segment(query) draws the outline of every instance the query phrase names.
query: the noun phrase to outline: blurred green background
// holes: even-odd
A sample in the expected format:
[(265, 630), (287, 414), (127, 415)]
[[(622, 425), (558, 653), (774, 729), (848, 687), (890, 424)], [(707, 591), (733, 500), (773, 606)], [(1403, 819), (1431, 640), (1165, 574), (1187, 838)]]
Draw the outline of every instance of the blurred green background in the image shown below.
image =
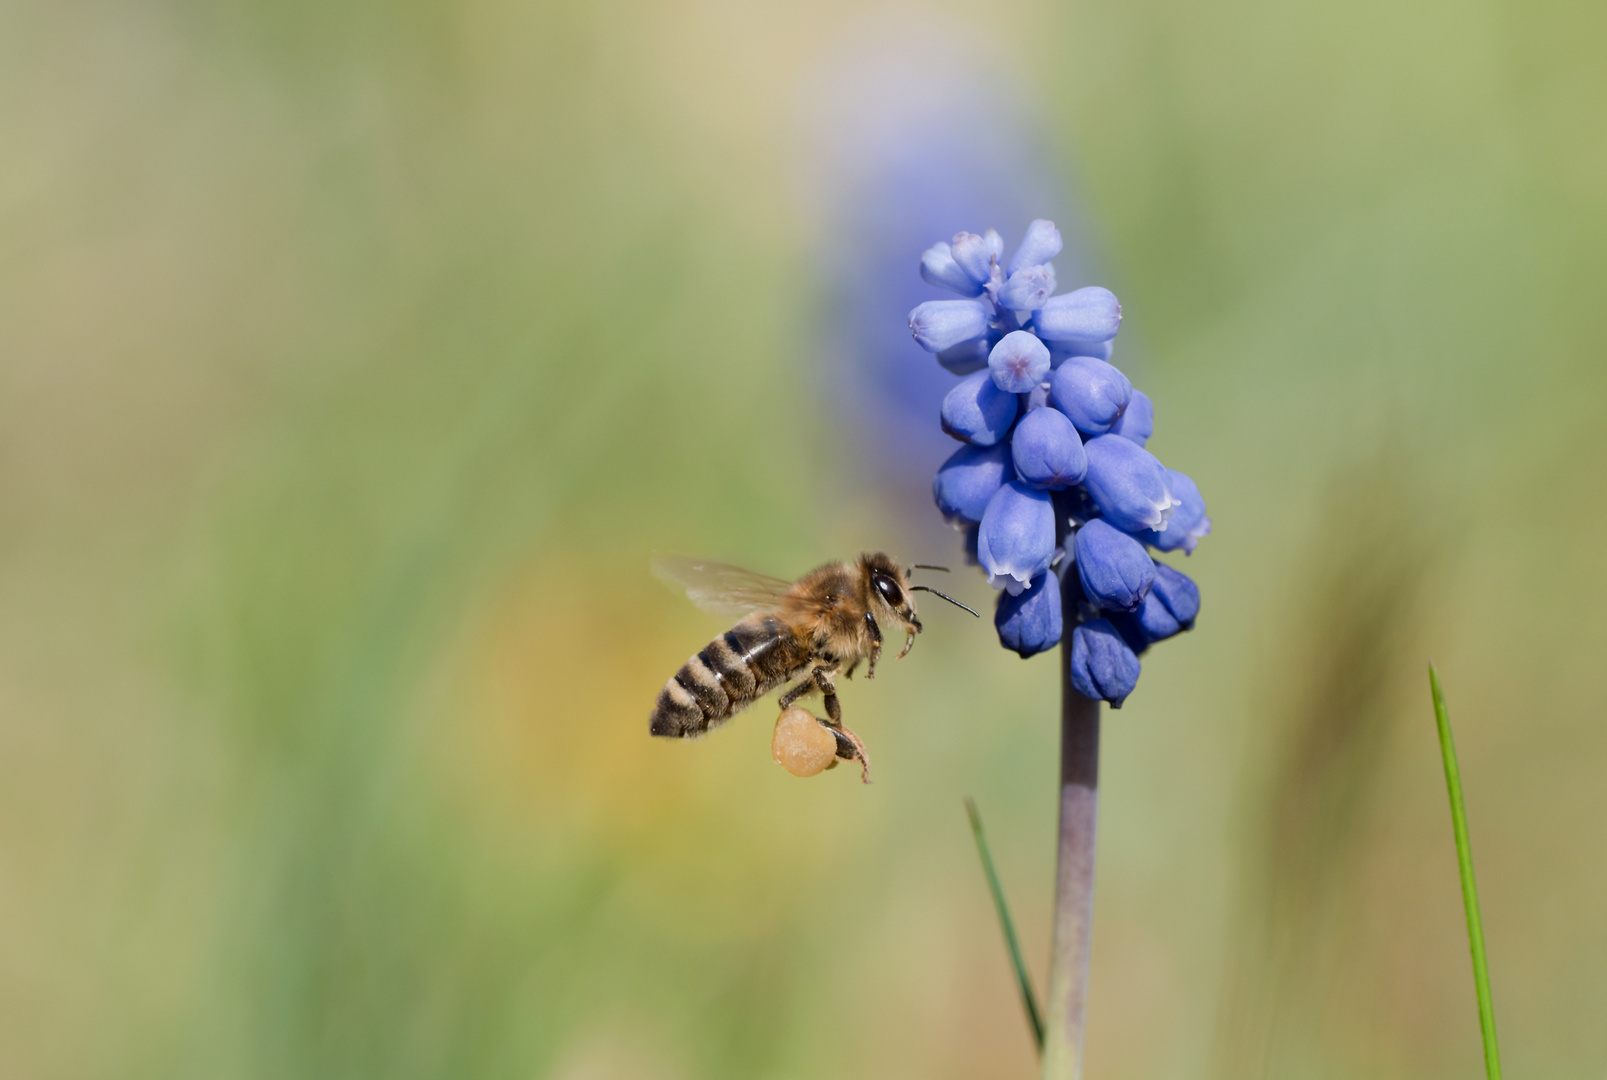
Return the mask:
[[(720, 627), (648, 576), (652, 548), (707, 553), (783, 575), (868, 547), (957, 563), (958, 543), (924, 501), (935, 457), (877, 466), (832, 386), (823, 251), (860, 242), (803, 177), (822, 159), (798, 103), (846, 47), (936, 33), (923, 79), (1004, 72), (1050, 165), (1037, 182), (1077, 209), (1090, 276), (1122, 297), (1135, 379), (1158, 403), (1157, 454), (1200, 481), (1217, 529), (1186, 566), (1205, 592), (1199, 630), (1150, 654), (1138, 693), (1107, 724), (1088, 1072), (1098, 1078), (1478, 1076), (1481, 1051), (1424, 663), (1438, 661), (1460, 741), (1504, 1053), (1511, 1076), (1599, 1075), (1607, 1055), (1607, 576), (1591, 547), (1606, 532), (1607, 8), (1586, 2), (904, 4), (869, 17), (848, 3), (25, 2), (0, 12), (0, 1074), (9, 1077), (512, 1077), (569, 1080), (1032, 1076), (1034, 1061), (960, 803), (978, 798), (1041, 987), (1053, 853), (1056, 681), (1050, 659), (1021, 663), (964, 615), (934, 611), (914, 653), (844, 697), (878, 769), (872, 788), (842, 771), (800, 782), (770, 763), (765, 706), (694, 746), (648, 740), (645, 719), (661, 681)], [(975, 604), (989, 591), (971, 570), (954, 587)]]

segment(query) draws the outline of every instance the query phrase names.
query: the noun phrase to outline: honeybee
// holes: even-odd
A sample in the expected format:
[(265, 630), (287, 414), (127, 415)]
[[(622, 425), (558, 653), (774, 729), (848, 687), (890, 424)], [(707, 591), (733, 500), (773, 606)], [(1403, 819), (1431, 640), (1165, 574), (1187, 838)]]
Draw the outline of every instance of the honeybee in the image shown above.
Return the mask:
[(793, 683), (779, 698), (783, 712), (804, 695), (818, 690), (824, 697), (828, 726), (838, 741), (838, 758), (863, 761), (863, 746), (842, 725), (842, 710), (836, 693), (835, 676), (851, 677), (861, 662), (868, 662), (866, 678), (873, 678), (883, 645), (883, 624), (908, 636), (898, 659), (908, 654), (922, 628), (912, 593), (925, 590), (976, 615), (972, 609), (928, 586), (908, 584), (913, 569), (946, 570), (941, 567), (916, 565), (906, 570), (886, 554), (873, 552), (852, 563), (828, 563), (791, 582), (712, 561), (655, 555), (652, 569), (665, 583), (682, 586), (692, 601), (709, 612), (742, 616), (735, 626), (689, 659), (661, 690), (649, 722), (651, 735), (674, 738), (698, 736), (729, 718), (775, 688)]

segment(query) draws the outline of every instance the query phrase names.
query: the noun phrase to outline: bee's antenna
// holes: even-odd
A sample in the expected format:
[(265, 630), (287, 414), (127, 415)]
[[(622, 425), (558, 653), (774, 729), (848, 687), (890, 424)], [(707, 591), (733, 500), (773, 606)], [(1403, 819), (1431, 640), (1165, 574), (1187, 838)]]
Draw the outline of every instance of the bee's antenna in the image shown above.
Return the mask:
[(980, 617), (979, 613), (964, 604), (945, 594), (935, 589), (922, 585), (910, 586), (911, 591), (925, 591), (930, 592), (944, 600), (971, 613), (973, 616)]
[(924, 564), (912, 564), (911, 569), (929, 570), (943, 572), (950, 572), (950, 568), (943, 566)]

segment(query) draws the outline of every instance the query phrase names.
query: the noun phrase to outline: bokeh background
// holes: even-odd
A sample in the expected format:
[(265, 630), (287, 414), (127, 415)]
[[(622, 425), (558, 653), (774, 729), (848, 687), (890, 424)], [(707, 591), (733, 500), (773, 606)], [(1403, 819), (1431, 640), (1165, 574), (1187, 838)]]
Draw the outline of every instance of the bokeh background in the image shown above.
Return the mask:
[[(1374, 3), (806, 4), (13, 0), (0, 6), (0, 1066), (4, 1077), (508, 1077), (577, 1080), (1032, 1076), (1033, 1057), (960, 803), (978, 798), (1041, 987), (1052, 870), (1057, 685), (1051, 658), (1020, 662), (963, 613), (933, 609), (913, 654), (844, 696), (877, 768), (869, 789), (844, 770), (801, 782), (771, 764), (764, 706), (694, 746), (649, 740), (645, 720), (657, 687), (720, 626), (651, 579), (650, 550), (711, 554), (784, 576), (867, 547), (959, 566), (959, 543), (928, 503), (943, 375), (904, 335), (919, 249), (954, 232), (1054, 216), (1068, 236), (1062, 284), (1105, 283), (1127, 312), (1115, 359), (1157, 402), (1157, 454), (1199, 480), (1217, 529), (1186, 565), (1205, 592), (1198, 630), (1149, 654), (1139, 691), (1107, 722), (1088, 1072), (1098, 1078), (1470, 1077), (1481, 1068), (1478, 1029), (1424, 664), (1439, 662), (1462, 751), (1503, 1045), (1512, 1076), (1600, 1076), (1607, 1056), (1607, 576), (1598, 557), (1607, 453), (1607, 7), (1582, 0)], [(973, 604), (990, 602), (978, 573), (952, 583)]]

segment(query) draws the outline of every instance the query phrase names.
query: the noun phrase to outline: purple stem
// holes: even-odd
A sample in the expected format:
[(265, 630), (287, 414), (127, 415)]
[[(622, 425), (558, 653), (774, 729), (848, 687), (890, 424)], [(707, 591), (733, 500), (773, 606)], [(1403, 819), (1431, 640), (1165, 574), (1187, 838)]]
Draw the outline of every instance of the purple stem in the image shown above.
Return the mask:
[[(1042, 1074), (1043, 1080), (1077, 1080), (1081, 1078), (1092, 927), (1097, 811), (1098, 755), (1100, 720), (1099, 702), (1085, 698), (1070, 683), (1071, 628), (1069, 619), (1061, 650), (1060, 670), (1062, 683), (1061, 764), (1056, 881)], [(1068, 614), (1075, 610), (1070, 588), (1063, 592)]]

